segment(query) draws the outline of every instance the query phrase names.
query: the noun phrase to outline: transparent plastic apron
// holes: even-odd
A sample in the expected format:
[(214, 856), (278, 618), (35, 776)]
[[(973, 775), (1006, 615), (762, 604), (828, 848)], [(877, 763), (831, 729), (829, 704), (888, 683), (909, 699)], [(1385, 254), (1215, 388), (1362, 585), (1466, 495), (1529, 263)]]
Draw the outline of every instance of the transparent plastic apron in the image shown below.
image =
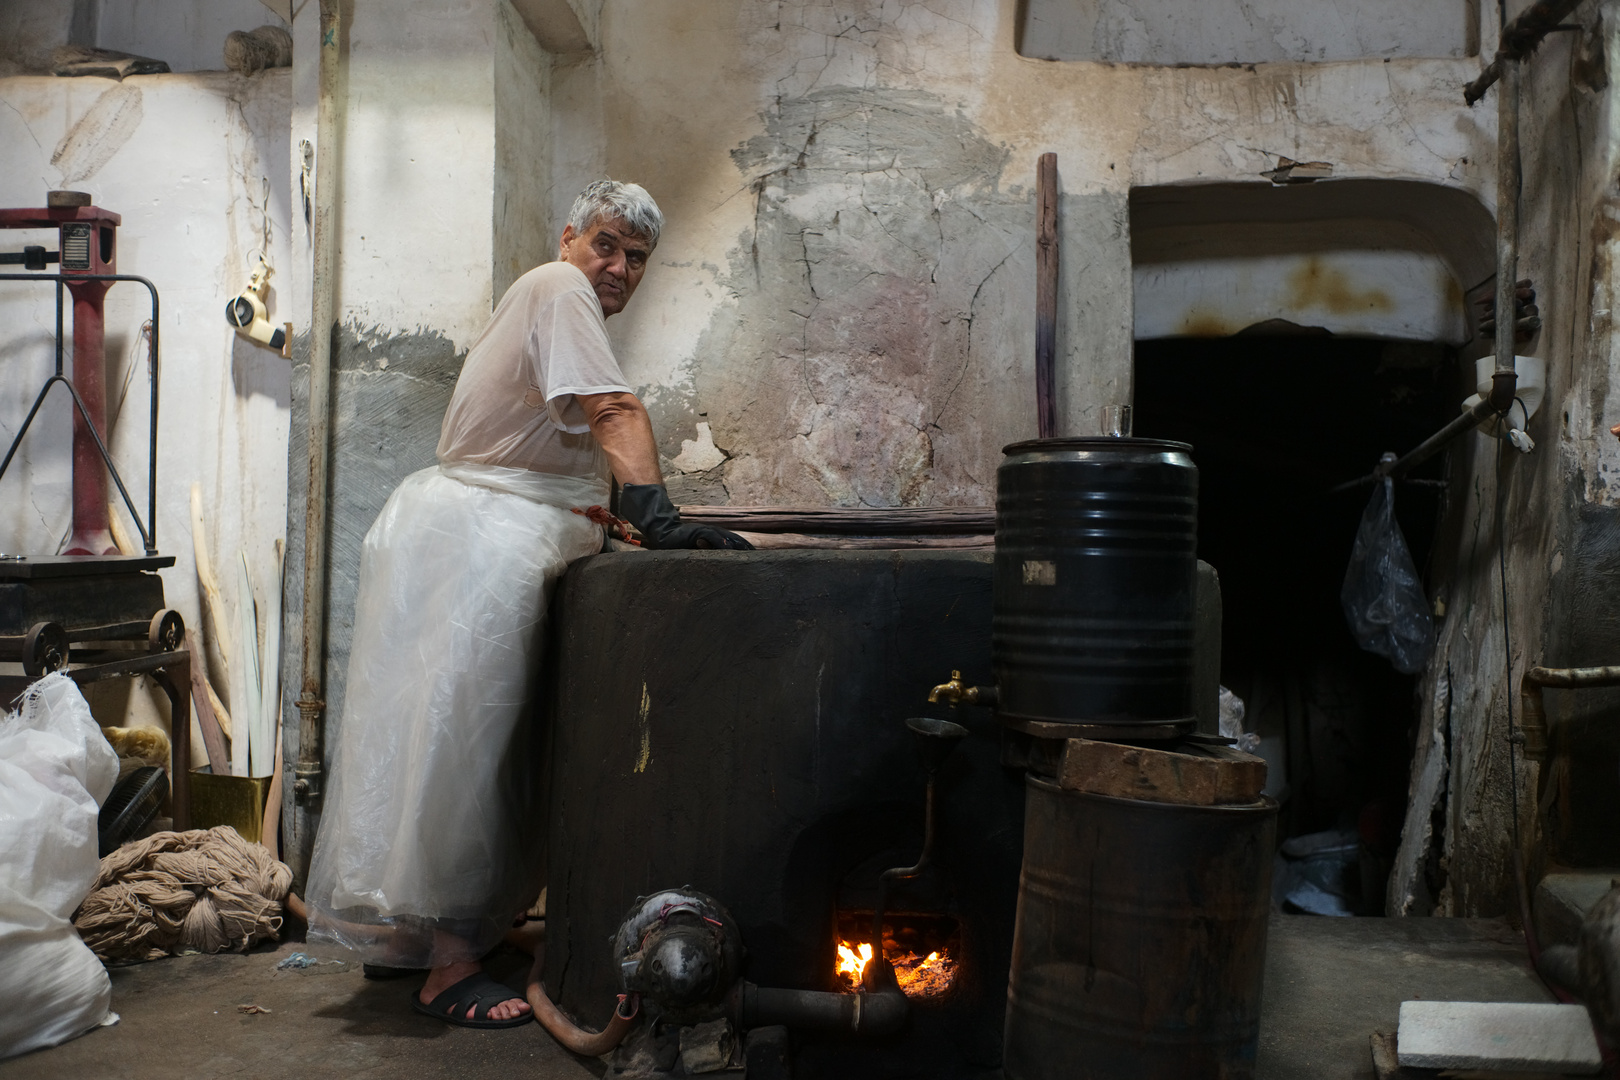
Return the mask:
[(606, 482), (484, 465), (453, 464), (427, 468), (406, 478), (393, 493), (364, 540), (344, 705), (307, 890), (314, 935), (346, 945), (373, 963), (422, 968), (479, 957), (495, 944), (543, 884), (545, 824), (537, 799), (545, 768), (534, 733), (535, 681), (551, 589), (571, 561), (602, 549), (602, 528), (572, 510), (608, 501)]

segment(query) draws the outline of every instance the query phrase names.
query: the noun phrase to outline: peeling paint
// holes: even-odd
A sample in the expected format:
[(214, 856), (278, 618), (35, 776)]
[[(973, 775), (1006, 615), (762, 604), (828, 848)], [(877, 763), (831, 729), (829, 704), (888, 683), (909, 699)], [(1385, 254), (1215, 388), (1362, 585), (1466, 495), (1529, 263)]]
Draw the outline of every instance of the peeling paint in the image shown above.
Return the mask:
[(63, 136), (51, 158), (51, 163), (61, 171), (61, 184), (68, 186), (90, 179), (129, 141), (141, 123), (143, 112), (141, 91), (136, 85), (120, 83), (100, 96)]
[[(737, 303), (717, 310), (697, 352), (693, 384), (716, 438), (733, 456), (720, 469), (731, 497), (738, 502), (885, 506), (982, 501), (995, 464), (986, 442), (1017, 433), (991, 388), (1015, 362), (1003, 341), (974, 336), (974, 319), (993, 294), (986, 289), (1028, 232), (1028, 200), (998, 188), (1008, 155), (935, 96), (920, 91), (838, 88), (779, 103), (761, 116), (762, 130), (733, 151), (733, 161), (753, 182), (754, 226), (733, 248), (722, 284), (738, 293)], [(730, 377), (740, 363), (756, 359), (767, 367), (764, 377), (743, 384)], [(975, 438), (955, 439), (957, 420), (971, 415)], [(787, 455), (774, 449), (788, 432)]]

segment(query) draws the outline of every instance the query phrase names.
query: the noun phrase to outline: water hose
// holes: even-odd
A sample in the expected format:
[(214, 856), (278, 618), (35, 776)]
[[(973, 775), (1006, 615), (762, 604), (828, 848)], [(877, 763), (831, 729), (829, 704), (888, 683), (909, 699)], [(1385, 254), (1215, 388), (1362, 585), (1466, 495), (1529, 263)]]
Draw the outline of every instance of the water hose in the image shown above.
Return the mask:
[(639, 1011), (639, 994), (620, 994), (611, 1020), (601, 1032), (593, 1033), (580, 1028), (565, 1016), (550, 999), (539, 977), (543, 953), (536, 956), (527, 981), (526, 996), (537, 1022), (564, 1048), (580, 1056), (596, 1057), (611, 1051), (626, 1037)]

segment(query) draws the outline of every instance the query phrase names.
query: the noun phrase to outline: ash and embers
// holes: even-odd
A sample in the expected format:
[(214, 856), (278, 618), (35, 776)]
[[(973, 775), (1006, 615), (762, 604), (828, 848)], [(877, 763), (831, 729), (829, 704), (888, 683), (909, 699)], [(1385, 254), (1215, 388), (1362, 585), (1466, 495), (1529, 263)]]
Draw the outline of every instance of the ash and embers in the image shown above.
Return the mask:
[[(930, 997), (942, 994), (950, 988), (956, 972), (956, 962), (948, 950), (931, 950), (925, 956), (911, 951), (891, 950), (886, 947), (885, 955), (892, 965), (900, 988), (908, 997)], [(842, 989), (852, 992), (859, 987), (866, 966), (874, 957), (872, 944), (840, 941), (837, 947), (837, 976)]]

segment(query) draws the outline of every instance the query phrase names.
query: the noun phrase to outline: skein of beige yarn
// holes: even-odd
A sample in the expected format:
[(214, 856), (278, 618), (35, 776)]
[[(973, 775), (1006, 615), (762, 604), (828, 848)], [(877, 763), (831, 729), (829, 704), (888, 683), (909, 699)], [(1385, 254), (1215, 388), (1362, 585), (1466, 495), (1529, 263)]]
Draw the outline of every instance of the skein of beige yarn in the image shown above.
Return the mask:
[(103, 858), (95, 884), (72, 920), (85, 941), (103, 962), (139, 961), (187, 951), (217, 952), (229, 949), (244, 952), (259, 941), (276, 939), (282, 922), (281, 905), (291, 887), (292, 872), (259, 844), (247, 842), (229, 825), (206, 830), (164, 832), (126, 844)]
[(224, 61), (228, 69), (244, 75), (251, 75), (263, 69), (290, 66), (292, 59), (292, 38), (288, 31), (279, 26), (267, 25), (251, 31), (232, 31), (226, 38), (224, 49)]

